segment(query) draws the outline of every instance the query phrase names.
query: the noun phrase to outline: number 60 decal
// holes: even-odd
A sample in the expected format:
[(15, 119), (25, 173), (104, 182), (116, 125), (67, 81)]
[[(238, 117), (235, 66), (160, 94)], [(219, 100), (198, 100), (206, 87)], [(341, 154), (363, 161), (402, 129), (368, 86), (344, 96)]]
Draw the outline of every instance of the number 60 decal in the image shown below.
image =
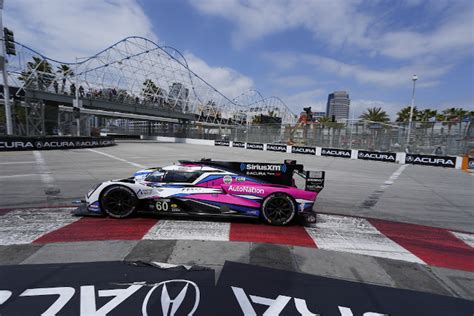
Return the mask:
[(169, 202), (165, 201), (158, 200), (155, 205), (157, 211), (168, 211), (169, 207), (168, 203)]

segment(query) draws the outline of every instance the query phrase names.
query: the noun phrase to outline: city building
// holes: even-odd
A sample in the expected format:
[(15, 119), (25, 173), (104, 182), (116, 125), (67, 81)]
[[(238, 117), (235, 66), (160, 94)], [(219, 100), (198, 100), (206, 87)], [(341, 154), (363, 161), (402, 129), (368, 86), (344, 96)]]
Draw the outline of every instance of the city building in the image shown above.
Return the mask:
[(326, 116), (326, 112), (312, 112), (312, 120), (315, 122), (319, 120), (321, 118)]
[(337, 121), (346, 121), (349, 117), (349, 111), (350, 101), (348, 93), (345, 91), (336, 91), (328, 95), (328, 99), (327, 103), (326, 114), (329, 118), (333, 118)]

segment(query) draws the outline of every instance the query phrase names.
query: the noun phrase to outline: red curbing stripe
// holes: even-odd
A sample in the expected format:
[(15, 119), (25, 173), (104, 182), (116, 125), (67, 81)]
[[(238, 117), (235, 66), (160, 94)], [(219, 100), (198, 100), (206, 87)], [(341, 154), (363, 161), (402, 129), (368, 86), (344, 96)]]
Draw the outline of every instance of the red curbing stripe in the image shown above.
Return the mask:
[(158, 219), (148, 218), (131, 218), (122, 220), (110, 218), (95, 218), (87, 217), (42, 236), (32, 242), (35, 243), (47, 243), (68, 242), (87, 241), (110, 240), (139, 240), (157, 223)]
[(282, 244), (307, 247), (316, 248), (316, 244), (306, 231), (303, 226), (273, 226), (262, 224), (231, 223), (229, 238), (230, 241), (258, 242), (263, 243)]
[(447, 230), (443, 229), (413, 224), (398, 223), (374, 219), (369, 219), (369, 222), (377, 228), (382, 233), (421, 259), (429, 265), (474, 272), (474, 249), (462, 241), (457, 238)]

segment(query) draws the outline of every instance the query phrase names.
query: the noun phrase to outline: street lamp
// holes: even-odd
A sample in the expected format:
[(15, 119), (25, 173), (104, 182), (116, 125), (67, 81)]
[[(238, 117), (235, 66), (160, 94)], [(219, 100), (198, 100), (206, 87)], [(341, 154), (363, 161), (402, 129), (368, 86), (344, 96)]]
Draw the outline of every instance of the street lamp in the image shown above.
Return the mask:
[(406, 144), (406, 148), (408, 148), (410, 139), (411, 129), (412, 122), (413, 116), (413, 112), (415, 100), (415, 90), (416, 82), (418, 79), (417, 75), (416, 74), (412, 76), (413, 85), (412, 96), (412, 97), (410, 109), (409, 123), (407, 135)]

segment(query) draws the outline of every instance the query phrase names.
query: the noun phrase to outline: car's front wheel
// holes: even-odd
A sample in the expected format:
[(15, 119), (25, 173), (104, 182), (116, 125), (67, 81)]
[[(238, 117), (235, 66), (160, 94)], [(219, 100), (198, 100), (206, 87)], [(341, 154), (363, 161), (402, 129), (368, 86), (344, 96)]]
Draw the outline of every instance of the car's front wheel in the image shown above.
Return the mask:
[(286, 194), (282, 193), (274, 193), (265, 199), (262, 205), (262, 216), (264, 220), (268, 223), (272, 225), (281, 226), (285, 225), (291, 222), (294, 217), (296, 213), (296, 207), (294, 202), (291, 197)]
[(103, 211), (110, 216), (114, 218), (123, 218), (128, 217), (133, 214), (137, 206), (138, 200), (134, 192), (130, 189), (126, 187), (122, 186), (112, 186), (105, 189), (100, 199), (100, 204)]

